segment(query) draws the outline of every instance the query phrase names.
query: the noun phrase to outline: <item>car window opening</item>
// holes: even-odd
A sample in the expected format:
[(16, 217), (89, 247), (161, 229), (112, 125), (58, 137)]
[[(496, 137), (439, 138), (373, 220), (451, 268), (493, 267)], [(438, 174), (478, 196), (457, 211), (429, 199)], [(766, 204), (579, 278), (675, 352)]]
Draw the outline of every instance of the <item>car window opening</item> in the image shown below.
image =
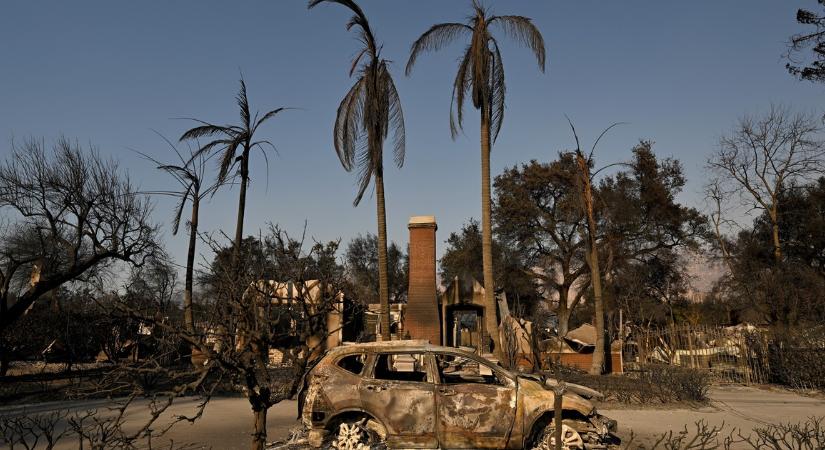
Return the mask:
[(353, 355), (349, 355), (343, 358), (338, 362), (338, 366), (356, 375), (360, 375), (363, 370), (365, 363), (365, 354), (354, 354)]
[(427, 375), (423, 363), (423, 355), (419, 354), (380, 354), (377, 359), (374, 374), (375, 379), (396, 381), (423, 382), (427, 382)]
[(489, 367), (469, 358), (453, 355), (436, 355), (439, 373), (442, 384), (463, 384), (472, 383), (479, 384), (504, 385)]

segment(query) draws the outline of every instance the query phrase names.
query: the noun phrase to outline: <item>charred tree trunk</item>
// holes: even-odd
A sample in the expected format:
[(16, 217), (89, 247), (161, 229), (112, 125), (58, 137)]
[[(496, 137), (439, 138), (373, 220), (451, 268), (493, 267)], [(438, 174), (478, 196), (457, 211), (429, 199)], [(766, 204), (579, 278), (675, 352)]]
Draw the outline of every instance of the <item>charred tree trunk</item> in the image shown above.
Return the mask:
[(267, 408), (263, 406), (258, 407), (253, 407), (254, 423), (254, 432), (251, 447), (252, 450), (265, 450), (267, 437), (266, 423), (267, 421)]
[(241, 177), (239, 197), (234, 247), (233, 256), (233, 261), (237, 267), (239, 260), (243, 235), (244, 216), (245, 212), (246, 196), (249, 174), (249, 147), (248, 143), (241, 157), (241, 167), (240, 169)]
[(487, 107), (482, 107), (481, 111), (481, 176), (482, 198), (482, 249), (483, 281), (485, 290), (484, 305), (485, 326), (489, 333), (493, 344), (494, 355), (501, 357), (501, 348), (498, 327), (493, 266), (492, 245), (491, 201), (490, 161), (491, 147), (490, 112)]
[(0, 377), (5, 377), (7, 373), (10, 366), (10, 351), (6, 347), (5, 343), (0, 340)]
[(583, 201), (588, 227), (588, 254), (587, 261), (591, 271), (591, 285), (593, 289), (594, 305), (594, 326), (596, 330), (596, 343), (590, 373), (594, 375), (600, 375), (604, 373), (606, 348), (605, 329), (605, 311), (603, 301), (597, 241), (597, 231), (593, 207), (592, 188), (588, 164), (580, 150), (576, 154), (583, 185)]
[(192, 210), (191, 214), (189, 240), (185, 278), (184, 305), (184, 320), (186, 332), (193, 336), (195, 332), (192, 305), (193, 283), (194, 262), (196, 254), (196, 246), (198, 227), (199, 205), (199, 192), (194, 192), (192, 196)]

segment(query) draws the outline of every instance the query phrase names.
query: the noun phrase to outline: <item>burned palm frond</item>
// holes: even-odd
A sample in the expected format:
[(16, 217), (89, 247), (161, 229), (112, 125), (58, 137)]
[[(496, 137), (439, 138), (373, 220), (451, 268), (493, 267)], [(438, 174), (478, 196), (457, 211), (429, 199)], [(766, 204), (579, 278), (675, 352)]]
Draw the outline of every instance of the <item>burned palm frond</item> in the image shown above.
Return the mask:
[(347, 24), (347, 30), (354, 30), (362, 47), (353, 59), (349, 70), (350, 76), (356, 75), (356, 81), (339, 105), (333, 130), (333, 141), (336, 153), (344, 169), (349, 172), (355, 170), (357, 190), (353, 205), (357, 207), (370, 184), (374, 185), (377, 203), (379, 296), (381, 307), (381, 326), (383, 339), (390, 339), (386, 220), (384, 186), (383, 144), (392, 133), (394, 162), (399, 169), (403, 166), (405, 155), (405, 129), (403, 113), (399, 94), (388, 68), (389, 61), (381, 57), (381, 46), (377, 44), (368, 20), (360, 7), (353, 0), (311, 0), (308, 5), (310, 9), (324, 2), (342, 4), (354, 13)]
[(253, 150), (259, 150), (265, 159), (268, 171), (268, 157), (266, 153), (266, 147), (275, 148), (268, 140), (256, 140), (255, 135), (258, 129), (262, 124), (283, 111), (291, 108), (282, 107), (271, 110), (262, 115), (257, 112), (253, 115), (250, 108), (245, 80), (241, 76), (239, 92), (236, 96), (241, 121), (240, 125), (218, 125), (196, 119), (191, 119), (200, 124), (182, 133), (180, 141), (198, 140), (202, 138), (214, 138), (199, 147), (184, 166), (190, 166), (196, 158), (217, 156), (219, 158), (217, 184), (222, 185), (226, 184), (236, 167), (240, 182), (237, 223), (234, 243), (236, 248), (240, 247), (243, 234), (243, 224), (246, 202), (246, 192), (249, 181), (249, 161)]
[(353, 59), (349, 73), (357, 79), (339, 105), (333, 130), (333, 141), (335, 150), (344, 169), (348, 171), (357, 170), (357, 190), (354, 205), (359, 204), (366, 190), (377, 175), (383, 176), (383, 143), (392, 133), (394, 162), (398, 168), (403, 166), (405, 154), (405, 129), (400, 97), (388, 67), (389, 61), (381, 57), (381, 47), (377, 44), (365, 14), (355, 2), (346, 0), (312, 0), (307, 7), (312, 8), (322, 3), (338, 3), (350, 9), (354, 14), (347, 24), (347, 29), (356, 28), (359, 43), (363, 46)]
[(533, 53), (542, 72), (545, 68), (546, 54), (542, 35), (529, 18), (523, 16), (507, 15), (492, 15), (478, 3), (474, 1), (473, 12), (467, 23), (442, 23), (433, 26), (419, 37), (411, 46), (410, 54), (406, 67), (406, 74), (410, 75), (419, 55), (427, 51), (437, 51), (461, 37), (468, 37), (470, 41), (459, 61), (458, 69), (453, 84), (450, 118), (451, 135), (455, 139), (463, 128), (463, 114), (464, 102), (468, 95), (472, 98), (474, 107), (490, 118), (493, 142), (498, 137), (504, 117), (506, 88), (503, 62), (498, 42), (491, 32), (491, 28), (498, 28), (520, 44), (529, 48)]

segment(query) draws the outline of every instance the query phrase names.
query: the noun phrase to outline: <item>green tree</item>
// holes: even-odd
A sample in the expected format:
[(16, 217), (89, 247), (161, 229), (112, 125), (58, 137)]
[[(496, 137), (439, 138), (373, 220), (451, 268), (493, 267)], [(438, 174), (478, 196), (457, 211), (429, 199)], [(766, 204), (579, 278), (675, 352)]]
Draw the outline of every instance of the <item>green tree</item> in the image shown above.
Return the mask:
[(558, 333), (563, 336), (567, 333), (571, 313), (581, 301), (589, 283), (588, 268), (585, 257), (586, 243), (580, 231), (584, 226), (585, 218), (579, 203), (578, 180), (578, 170), (573, 154), (562, 152), (557, 160), (547, 163), (532, 162), (508, 169), (494, 179), (496, 195), (494, 215), (498, 233), (509, 248), (517, 248), (526, 253), (530, 267), (536, 268), (533, 272), (550, 295), (558, 295), (558, 306), (556, 310), (558, 321)]
[[(261, 116), (256, 112), (253, 117), (250, 109), (245, 81), (241, 77), (239, 92), (236, 97), (239, 109), (241, 121), (239, 125), (218, 125), (194, 119), (201, 124), (188, 130), (180, 137), (180, 141), (191, 140), (202, 138), (215, 138), (202, 146), (195, 152), (195, 156), (219, 154), (219, 164), (218, 183), (225, 184), (229, 178), (230, 173), (237, 165), (237, 173), (240, 178), (240, 183), (237, 218), (233, 248), (237, 251), (241, 246), (246, 200), (247, 189), (249, 181), (249, 165), (251, 152), (258, 148), (266, 159), (266, 154), (265, 150), (266, 146), (273, 147), (268, 140), (255, 140), (255, 133), (262, 124), (284, 110), (289, 109), (283, 107), (272, 110)], [(233, 256), (237, 260), (238, 254)]]
[(721, 279), (716, 288), (720, 299), (725, 300), (741, 321), (758, 321), (786, 327), (802, 323), (818, 323), (825, 319), (825, 303), (821, 295), (821, 287), (825, 279), (825, 195), (825, 177), (806, 184), (788, 184), (778, 194), (778, 221), (783, 249), (783, 262), (777, 265), (774, 259), (772, 242), (773, 222), (768, 212), (764, 212), (755, 218), (751, 227), (741, 231), (731, 239), (727, 239), (729, 273)]
[(625, 262), (645, 262), (645, 258), (653, 256), (662, 251), (675, 251), (688, 248), (697, 249), (700, 239), (708, 235), (707, 218), (694, 208), (687, 207), (676, 201), (686, 182), (681, 163), (673, 158), (658, 158), (653, 149), (653, 141), (643, 140), (632, 149), (632, 158), (624, 165), (626, 169), (601, 179), (598, 187), (596, 209), (602, 231), (606, 262), (605, 273), (615, 278)]
[[(378, 262), (378, 240), (376, 235), (370, 233), (352, 238), (346, 249), (345, 258), (349, 281), (352, 283), (354, 292), (359, 300), (363, 303), (376, 303), (379, 299)], [(387, 258), (389, 299), (391, 303), (405, 303), (408, 287), (408, 274), (409, 266), (408, 255), (393, 241), (388, 247)]]
[(387, 240), (384, 183), (383, 145), (391, 130), (394, 137), (394, 160), (399, 169), (403, 164), (405, 152), (405, 134), (403, 114), (399, 96), (388, 67), (388, 61), (381, 57), (381, 47), (377, 44), (369, 23), (361, 8), (352, 0), (310, 0), (309, 9), (323, 3), (338, 3), (350, 9), (354, 14), (347, 25), (347, 29), (357, 28), (359, 41), (363, 46), (352, 61), (350, 76), (357, 72), (356, 81), (339, 105), (333, 132), (333, 140), (336, 152), (345, 170), (350, 171), (356, 169), (358, 173), (358, 189), (354, 202), (357, 207), (370, 183), (374, 182), (377, 206), (379, 295), (381, 307), (381, 333), (384, 340), (390, 340)]
[[(466, 23), (442, 23), (433, 26), (419, 37), (412, 45), (405, 72), (409, 75), (419, 55), (426, 51), (436, 51), (458, 38), (470, 38), (461, 59), (453, 86), (450, 120), (450, 129), (454, 139), (462, 126), (465, 95), (470, 93), (474, 108), (480, 111), (482, 232), (483, 256), (483, 279), (485, 287), (485, 303), (488, 311), (496, 311), (493, 262), (491, 208), (490, 154), (503, 122), (505, 106), (505, 74), (498, 42), (491, 32), (497, 27), (520, 44), (525, 45), (533, 51), (542, 72), (545, 66), (545, 51), (543, 36), (528, 17), (508, 15), (499, 16), (490, 14), (478, 0), (474, 0), (472, 13)], [(496, 314), (486, 314), (486, 329), (498, 330)], [(500, 353), (498, 333), (490, 332), (496, 354)]]
[[(494, 275), (495, 285), (505, 292), (516, 313), (521, 315), (533, 312), (535, 303), (540, 298), (527, 263), (528, 259), (524, 248), (507, 245), (503, 245), (501, 239), (494, 237), (493, 244), (493, 251), (494, 259), (498, 262), (495, 267)], [(469, 275), (478, 281), (483, 278), (482, 260), (482, 236), (480, 224), (477, 220), (472, 218), (463, 224), (460, 232), (451, 232), (446, 241), (447, 246), (439, 263), (442, 284), (447, 284), (457, 276), (460, 280)]]
[[(786, 65), (786, 69), (793, 75), (800, 79), (816, 82), (825, 82), (825, 13), (816, 13), (809, 10), (799, 8), (797, 12), (796, 19), (798, 23), (813, 28), (806, 32), (796, 34), (790, 37), (789, 47), (786, 57), (789, 61)], [(812, 60), (805, 61), (809, 58), (797, 58), (803, 51), (810, 48)], [(819, 0), (820, 5), (825, 4)]]

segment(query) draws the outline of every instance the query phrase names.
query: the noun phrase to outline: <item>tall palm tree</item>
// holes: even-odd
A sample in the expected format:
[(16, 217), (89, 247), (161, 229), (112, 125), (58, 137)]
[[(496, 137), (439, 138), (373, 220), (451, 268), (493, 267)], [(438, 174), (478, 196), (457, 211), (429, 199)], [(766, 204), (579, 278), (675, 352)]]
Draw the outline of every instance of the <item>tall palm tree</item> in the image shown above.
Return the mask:
[(166, 195), (178, 198), (173, 217), (173, 236), (178, 233), (184, 209), (187, 203), (191, 204), (190, 218), (188, 222), (189, 238), (185, 277), (184, 300), (184, 323), (186, 332), (191, 336), (195, 335), (193, 308), (193, 276), (197, 239), (200, 202), (206, 197), (212, 194), (221, 185), (218, 181), (207, 185), (205, 181), (205, 171), (208, 158), (203, 154), (197, 155), (190, 146), (188, 158), (184, 156), (172, 142), (161, 136), (175, 153), (181, 164), (165, 164), (148, 155), (140, 153), (147, 159), (156, 164), (158, 169), (167, 173), (180, 185), (182, 190), (156, 191), (152, 194)]
[(504, 118), (505, 100), (505, 74), (498, 42), (491, 32), (496, 27), (521, 44), (527, 46), (534, 54), (543, 73), (545, 65), (545, 51), (543, 36), (528, 17), (508, 15), (503, 16), (491, 15), (477, 0), (473, 0), (473, 11), (466, 23), (442, 23), (433, 26), (419, 37), (412, 45), (405, 73), (410, 74), (419, 55), (426, 51), (437, 51), (458, 38), (470, 39), (459, 62), (453, 86), (450, 116), (450, 130), (454, 140), (463, 126), (463, 108), (466, 95), (470, 93), (474, 107), (480, 111), (481, 121), (481, 175), (482, 207), (482, 257), (485, 292), (485, 325), (493, 341), (496, 354), (500, 355), (500, 349), (494, 289), (492, 250), (490, 166), (491, 147), (498, 135)]
[(388, 61), (382, 58), (368, 21), (360, 7), (352, 0), (310, 0), (308, 5), (310, 9), (322, 3), (338, 3), (350, 9), (354, 14), (347, 24), (348, 31), (355, 27), (362, 47), (351, 62), (350, 77), (357, 73), (356, 81), (339, 105), (333, 131), (333, 139), (336, 152), (345, 170), (350, 171), (357, 169), (358, 190), (353, 205), (358, 205), (370, 183), (374, 182), (377, 203), (379, 294), (381, 313), (381, 335), (384, 340), (390, 340), (386, 221), (384, 183), (383, 145), (391, 130), (394, 140), (394, 161), (397, 167), (402, 167), (405, 154), (405, 129), (400, 99), (391, 75), (388, 70)]
[(255, 149), (260, 150), (268, 164), (267, 154), (265, 150), (266, 146), (275, 148), (268, 140), (255, 140), (254, 136), (260, 125), (284, 110), (291, 109), (282, 107), (272, 110), (261, 116), (257, 111), (253, 117), (250, 110), (245, 81), (241, 76), (240, 83), (240, 90), (236, 97), (240, 112), (241, 123), (237, 125), (218, 125), (195, 119), (200, 125), (188, 130), (180, 137), (180, 141), (210, 137), (216, 138), (201, 146), (192, 157), (219, 154), (219, 166), (218, 183), (222, 185), (226, 183), (232, 169), (238, 166), (237, 173), (240, 178), (240, 185), (237, 217), (233, 253), (233, 259), (236, 264), (243, 235), (243, 225), (246, 201), (246, 196), (249, 179), (249, 164), (251, 152)]

